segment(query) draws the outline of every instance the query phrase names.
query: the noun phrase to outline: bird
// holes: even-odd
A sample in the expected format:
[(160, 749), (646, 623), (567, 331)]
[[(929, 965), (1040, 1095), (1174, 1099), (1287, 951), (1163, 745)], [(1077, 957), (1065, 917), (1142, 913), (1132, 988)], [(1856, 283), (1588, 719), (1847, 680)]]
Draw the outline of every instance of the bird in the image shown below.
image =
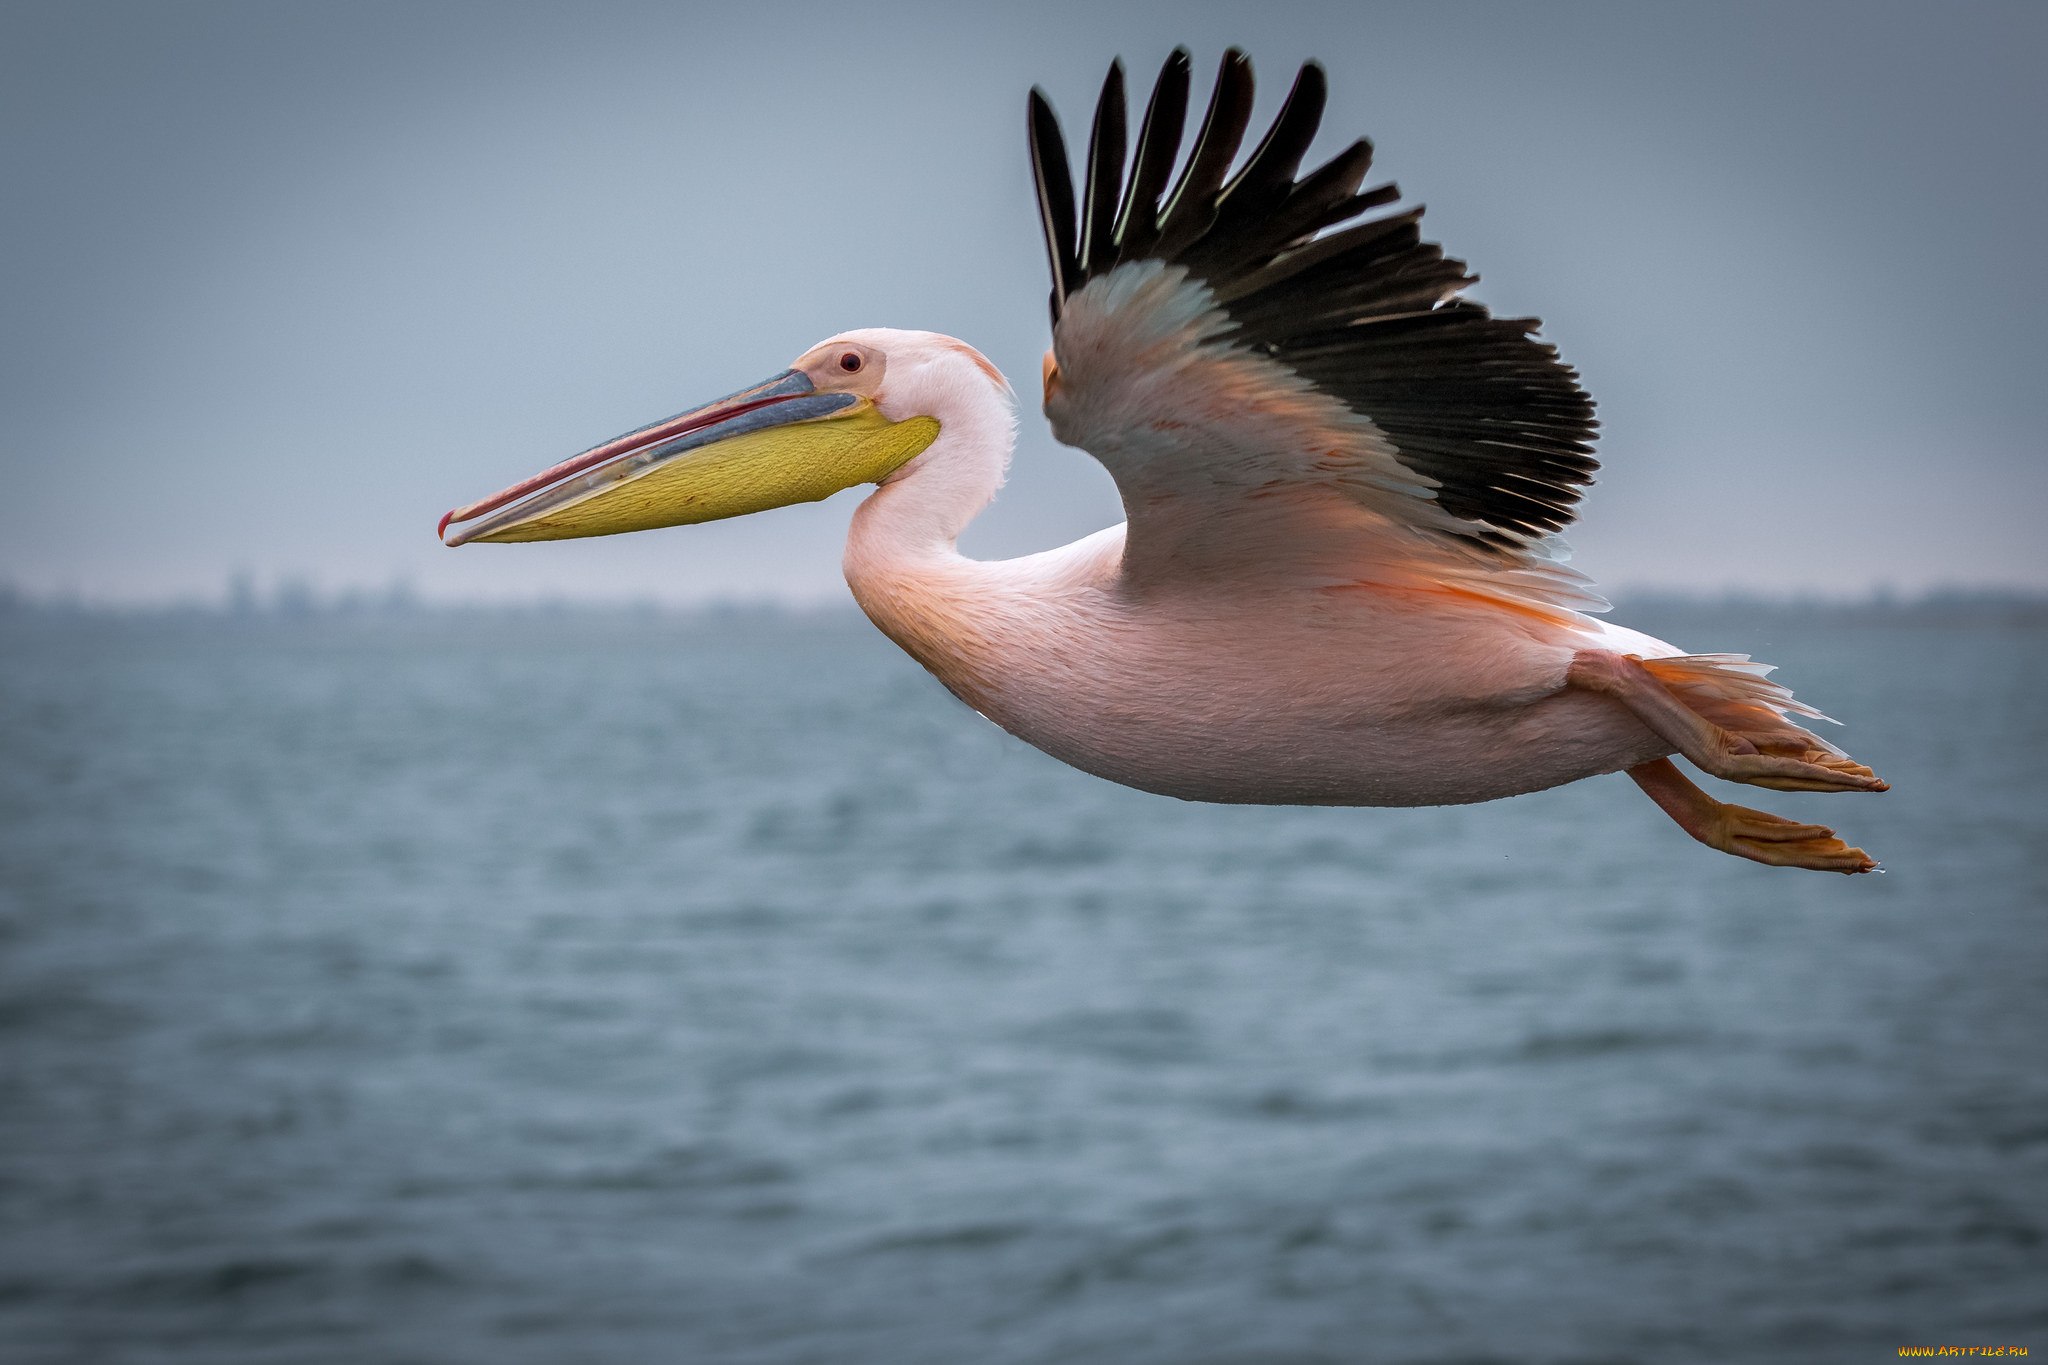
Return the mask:
[(1246, 54), (1226, 51), (1190, 144), (1192, 59), (1184, 47), (1165, 59), (1132, 139), (1121, 59), (1107, 70), (1077, 181), (1056, 113), (1041, 89), (1027, 98), (1028, 149), (1051, 274), (1051, 343), (1042, 364), (1043, 411), (1057, 440), (1089, 451), (1115, 479), (1126, 520), (1060, 548), (995, 562), (964, 557), (956, 540), (1003, 485), (1017, 433), (1013, 386), (967, 342), (929, 332), (874, 327), (835, 334), (765, 381), (613, 439), (441, 519), (444, 544), (523, 542), (631, 532), (745, 515), (874, 485), (853, 513), (842, 566), (854, 599), (877, 627), (981, 716), (1076, 769), (1163, 796), (1218, 803), (1404, 807), (1482, 802), (1621, 771), (1699, 843), (1761, 864), (1856, 874), (1878, 865), (1828, 828), (1717, 800), (1678, 769), (1677, 756), (1716, 778), (1780, 791), (1883, 792), (1888, 784), (1800, 722), (1824, 718), (1745, 654), (1693, 653), (1615, 623), (1560, 539), (1596, 470), (1594, 404), (1532, 318), (1497, 317), (1465, 293), (1478, 277), (1421, 234), (1422, 213), (1390, 183), (1365, 188), (1375, 149), (1363, 138), (1304, 175), (1329, 94), (1324, 68), (1306, 62), (1257, 146), (1241, 157), (1256, 88)]

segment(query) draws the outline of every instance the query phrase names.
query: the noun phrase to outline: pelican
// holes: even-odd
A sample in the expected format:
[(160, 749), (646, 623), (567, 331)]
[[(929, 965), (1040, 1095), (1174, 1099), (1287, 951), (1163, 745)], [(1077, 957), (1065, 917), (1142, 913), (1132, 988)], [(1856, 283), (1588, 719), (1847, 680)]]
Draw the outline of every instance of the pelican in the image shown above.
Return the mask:
[(1622, 770), (1687, 833), (1711, 848), (1770, 865), (1861, 874), (1877, 864), (1826, 828), (1715, 800), (1673, 765), (1675, 755), (1717, 778), (1785, 791), (1885, 791), (1887, 783), (1797, 721), (1820, 717), (1743, 654), (1697, 654), (1597, 618), (1605, 609), (1558, 540), (1595, 471), (1593, 404), (1531, 318), (1497, 318), (1463, 293), (1477, 278), (1420, 234), (1421, 207), (1399, 208), (1395, 185), (1362, 188), (1373, 154), (1365, 139), (1300, 175), (1327, 98), (1322, 67), (1305, 64), (1269, 131), (1234, 171), (1254, 103), (1250, 62), (1228, 51), (1184, 163), (1192, 68), (1184, 48), (1165, 60), (1128, 155), (1123, 67), (1109, 67), (1077, 189), (1056, 115), (1040, 90), (1028, 99), (1029, 148), (1053, 282), (1042, 408), (1057, 439), (1091, 453), (1116, 480), (1127, 520), (1064, 547), (995, 563), (963, 557), (956, 540), (1002, 485), (1015, 440), (1015, 395), (1000, 371), (967, 343), (930, 332), (864, 328), (830, 337), (763, 382), (604, 443), (441, 520), (444, 543), (517, 542), (612, 534), (736, 517), (875, 484), (853, 515), (843, 566), (853, 596), (875, 625), (982, 716), (1075, 768), (1154, 793), (1201, 802), (1397, 806), (1480, 802)]

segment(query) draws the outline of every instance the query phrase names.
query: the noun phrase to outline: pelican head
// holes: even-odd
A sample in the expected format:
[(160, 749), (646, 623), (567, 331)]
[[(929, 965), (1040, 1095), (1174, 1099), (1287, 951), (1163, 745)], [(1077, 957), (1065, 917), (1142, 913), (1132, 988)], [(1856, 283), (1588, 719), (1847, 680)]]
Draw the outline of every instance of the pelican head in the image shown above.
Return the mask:
[(788, 369), (760, 383), (608, 441), (487, 498), (447, 513), (439, 527), (444, 543), (538, 541), (604, 535), (723, 519), (826, 497), (857, 484), (881, 482), (932, 445), (939, 435), (942, 413), (929, 401), (933, 366), (951, 371), (964, 351), (989, 376), (994, 368), (964, 344), (931, 334), (873, 329), (840, 334), (810, 349)]

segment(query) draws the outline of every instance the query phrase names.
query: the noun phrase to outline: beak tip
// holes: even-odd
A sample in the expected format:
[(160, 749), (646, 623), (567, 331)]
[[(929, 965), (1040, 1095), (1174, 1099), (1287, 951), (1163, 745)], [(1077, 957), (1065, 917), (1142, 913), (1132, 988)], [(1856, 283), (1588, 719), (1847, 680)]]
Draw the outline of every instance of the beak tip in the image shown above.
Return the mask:
[(442, 516), (437, 526), (436, 535), (446, 546), (446, 532), (450, 523), (454, 518), (456, 512), (452, 510)]

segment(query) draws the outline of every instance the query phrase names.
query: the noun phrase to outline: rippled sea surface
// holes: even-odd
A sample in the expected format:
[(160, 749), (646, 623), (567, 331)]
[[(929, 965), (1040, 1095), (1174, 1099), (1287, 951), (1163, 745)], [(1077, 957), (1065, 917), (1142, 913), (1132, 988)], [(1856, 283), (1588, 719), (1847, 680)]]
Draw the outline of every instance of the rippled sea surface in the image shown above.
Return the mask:
[(1905, 1344), (2048, 1344), (2048, 628), (1697, 612), (1632, 620), (1698, 648), (1753, 649), (1850, 726), (1843, 738), (1896, 784), (1889, 796), (1721, 795), (1836, 824), (1890, 868), (1860, 879), (1757, 868), (1691, 844), (1620, 776), (1484, 807), (1404, 811), (1202, 808), (1088, 779), (994, 731), (853, 617), (532, 615), (348, 620), (0, 618), (0, 1344), (8, 1362), (831, 1362), (1872, 1361)]

